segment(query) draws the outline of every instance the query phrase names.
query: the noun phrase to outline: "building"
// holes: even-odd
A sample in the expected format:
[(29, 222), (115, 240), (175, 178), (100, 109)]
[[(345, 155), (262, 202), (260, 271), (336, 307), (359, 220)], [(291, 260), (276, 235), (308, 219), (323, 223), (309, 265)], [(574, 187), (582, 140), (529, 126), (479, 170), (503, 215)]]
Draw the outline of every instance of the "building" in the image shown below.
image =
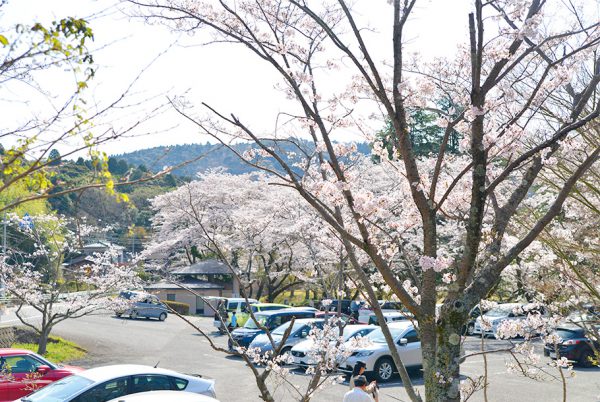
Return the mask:
[(213, 259), (208, 260), (204, 260), (189, 266), (176, 268), (174, 271), (170, 272), (171, 280), (153, 284), (143, 287), (148, 292), (156, 295), (162, 300), (179, 302), (188, 304), (190, 307), (190, 313), (210, 316), (214, 314), (213, 310), (207, 306), (202, 298), (235, 297), (239, 297), (240, 291), (240, 285), (238, 280), (232, 275), (228, 266), (220, 261)]

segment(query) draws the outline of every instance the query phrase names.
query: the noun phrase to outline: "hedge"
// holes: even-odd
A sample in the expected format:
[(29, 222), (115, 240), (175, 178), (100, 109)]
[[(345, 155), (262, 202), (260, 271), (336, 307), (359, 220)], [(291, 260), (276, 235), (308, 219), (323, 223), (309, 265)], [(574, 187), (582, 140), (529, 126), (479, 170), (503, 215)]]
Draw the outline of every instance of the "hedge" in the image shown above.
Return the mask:
[(176, 312), (182, 315), (188, 315), (190, 310), (190, 305), (186, 303), (177, 302), (173, 301), (162, 301), (163, 303)]

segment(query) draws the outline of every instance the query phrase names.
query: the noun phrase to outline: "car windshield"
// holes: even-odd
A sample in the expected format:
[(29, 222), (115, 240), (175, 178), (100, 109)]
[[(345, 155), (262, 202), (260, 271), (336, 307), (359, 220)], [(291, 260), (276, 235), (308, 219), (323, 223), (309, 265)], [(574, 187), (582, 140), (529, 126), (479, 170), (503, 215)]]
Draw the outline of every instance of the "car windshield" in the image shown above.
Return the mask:
[(575, 329), (571, 330), (567, 329), (557, 329), (554, 333), (558, 336), (563, 340), (582, 338), (584, 337), (583, 330), (581, 329)]
[(77, 393), (93, 383), (90, 379), (76, 375), (72, 375), (50, 384), (36, 392), (21, 400), (23, 401), (28, 402), (62, 402), (77, 394)]
[(258, 322), (258, 326), (257, 324), (251, 316), (246, 322), (243, 328), (252, 329), (259, 329), (259, 326), (265, 326), (267, 321), (267, 316), (257, 314), (254, 316)]
[[(275, 329), (272, 333), (272, 334), (277, 335), (283, 335), (290, 325), (291, 321), (287, 322), (287, 323), (283, 324)], [(298, 330), (304, 326), (306, 325), (302, 323), (294, 323), (294, 324), (290, 333), (291, 334), (293, 334)]]
[[(366, 338), (370, 339), (373, 343), (386, 343), (386, 341), (383, 333), (381, 329), (379, 328), (373, 331), (366, 336)], [(405, 328), (393, 328), (389, 327), (391, 334), (394, 339), (401, 335), (404, 332)]]

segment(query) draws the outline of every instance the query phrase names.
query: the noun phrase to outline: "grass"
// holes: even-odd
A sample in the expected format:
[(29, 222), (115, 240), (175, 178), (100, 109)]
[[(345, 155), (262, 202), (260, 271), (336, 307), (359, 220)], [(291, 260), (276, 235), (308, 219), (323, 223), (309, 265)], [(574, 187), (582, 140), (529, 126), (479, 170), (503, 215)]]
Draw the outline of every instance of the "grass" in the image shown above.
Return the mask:
[[(63, 363), (82, 358), (86, 355), (87, 351), (76, 344), (58, 337), (51, 336), (48, 341), (46, 354), (43, 356), (54, 363)], [(25, 349), (37, 352), (38, 345), (31, 343), (15, 343), (11, 346), (14, 348)]]

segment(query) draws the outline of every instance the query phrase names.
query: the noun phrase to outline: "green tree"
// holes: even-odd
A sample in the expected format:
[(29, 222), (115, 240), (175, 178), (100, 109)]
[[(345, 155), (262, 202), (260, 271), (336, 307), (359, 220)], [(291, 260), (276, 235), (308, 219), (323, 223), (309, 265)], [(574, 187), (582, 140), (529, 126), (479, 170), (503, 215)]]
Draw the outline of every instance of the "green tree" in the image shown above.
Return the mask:
[(58, 150), (56, 149), (52, 149), (49, 154), (49, 165), (52, 166), (56, 166), (60, 165), (61, 161), (61, 156)]

